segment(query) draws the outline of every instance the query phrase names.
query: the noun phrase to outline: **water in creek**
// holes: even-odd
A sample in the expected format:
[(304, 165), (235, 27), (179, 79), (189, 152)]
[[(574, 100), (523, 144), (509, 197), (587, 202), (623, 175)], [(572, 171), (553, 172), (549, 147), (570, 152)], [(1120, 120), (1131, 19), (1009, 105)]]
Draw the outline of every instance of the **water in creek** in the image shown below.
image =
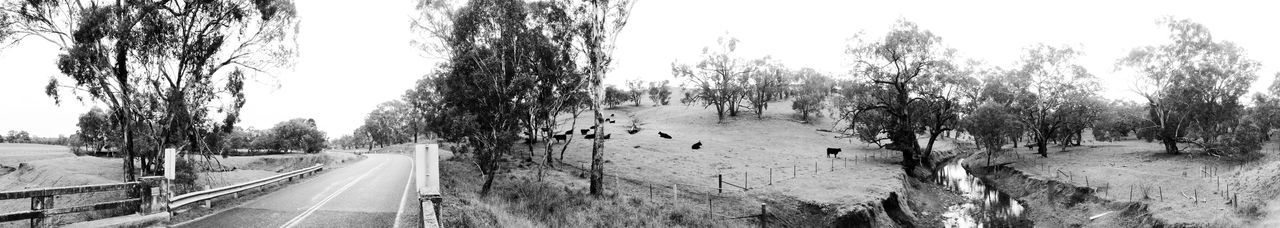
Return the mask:
[(1032, 226), (1030, 221), (1021, 216), (1024, 208), (1019, 202), (1008, 195), (988, 186), (984, 181), (968, 173), (962, 165), (964, 159), (955, 159), (946, 163), (944, 167), (938, 171), (936, 182), (941, 185), (959, 193), (966, 198), (966, 202), (948, 207), (947, 211), (942, 215), (945, 219), (944, 224), (950, 228), (1015, 227), (1028, 227)]

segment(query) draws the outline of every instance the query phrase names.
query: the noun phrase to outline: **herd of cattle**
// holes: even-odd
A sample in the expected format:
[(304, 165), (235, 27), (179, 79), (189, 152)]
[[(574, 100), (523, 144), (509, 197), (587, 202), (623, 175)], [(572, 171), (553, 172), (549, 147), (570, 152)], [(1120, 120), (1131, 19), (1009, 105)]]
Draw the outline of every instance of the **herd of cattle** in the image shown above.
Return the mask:
[[(563, 141), (567, 141), (569, 136), (574, 134), (574, 130), (568, 130), (560, 134), (553, 135), (553, 139), (558, 143)], [(597, 136), (591, 130), (595, 130), (596, 126), (592, 126), (584, 129), (578, 129), (585, 139), (593, 139)], [(827, 157), (834, 157), (838, 158), (838, 154), (843, 150), (840, 148), (827, 148), (826, 153)], [(597, 120), (600, 122), (616, 123), (616, 120), (612, 119), (615, 115), (611, 114), (609, 119), (601, 118)], [(671, 135), (664, 132), (658, 132), (658, 136), (665, 139), (674, 139)], [(691, 149), (698, 150), (704, 145), (700, 140), (691, 146)], [(634, 127), (625, 131), (629, 134), (634, 135), (641, 131), (639, 129)], [(606, 134), (601, 137), (603, 139), (611, 139), (612, 134)], [(525, 141), (531, 144), (537, 141), (531, 137)], [(551, 131), (547, 128), (543, 128), (542, 131)], [(532, 136), (534, 134), (524, 133), (528, 136)]]

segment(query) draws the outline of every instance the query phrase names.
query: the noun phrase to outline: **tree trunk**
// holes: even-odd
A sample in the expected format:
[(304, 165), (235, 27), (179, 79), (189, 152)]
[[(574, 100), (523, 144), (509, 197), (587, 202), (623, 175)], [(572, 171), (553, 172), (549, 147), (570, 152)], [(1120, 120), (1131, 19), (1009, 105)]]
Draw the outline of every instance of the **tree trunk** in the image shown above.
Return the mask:
[(1167, 140), (1162, 140), (1162, 144), (1164, 144), (1166, 152), (1170, 154), (1176, 155), (1179, 154), (1179, 149), (1178, 149), (1176, 140), (1175, 140), (1165, 139)]
[(598, 67), (593, 73), (594, 77), (592, 82), (593, 86), (591, 104), (594, 118), (593, 118), (595, 129), (593, 132), (595, 136), (592, 143), (592, 163), (590, 172), (589, 191), (591, 195), (599, 196), (603, 194), (603, 164), (604, 144), (602, 132), (605, 130), (602, 122), (603, 116), (599, 109), (603, 91), (601, 85), (603, 76), (601, 71), (604, 67)]
[(486, 196), (490, 193), (495, 177), (494, 179), (496, 173), (491, 168), (491, 170), (487, 172), (483, 172), (485, 173), (485, 181), (483, 185), (482, 186), (481, 196)]
[(1083, 133), (1083, 129), (1081, 129), (1076, 132), (1076, 141), (1075, 145), (1077, 146), (1081, 146), (1083, 138), (1082, 137)]
[[(124, 134), (125, 146), (124, 150), (125, 156), (123, 164), (125, 171), (125, 182), (137, 181), (137, 172), (133, 162), (135, 157), (134, 144), (134, 135), (132, 129), (131, 93), (128, 79), (127, 58), (128, 42), (122, 41), (116, 43), (115, 58), (116, 63), (115, 70), (116, 80), (120, 83), (122, 107), (121, 114), (121, 128)], [(121, 23), (120, 31), (125, 31), (129, 28), (123, 26), (127, 23)]]
[(1037, 153), (1041, 155), (1043, 157), (1047, 158), (1047, 148), (1048, 144), (1047, 139), (1041, 138), (1036, 140)]

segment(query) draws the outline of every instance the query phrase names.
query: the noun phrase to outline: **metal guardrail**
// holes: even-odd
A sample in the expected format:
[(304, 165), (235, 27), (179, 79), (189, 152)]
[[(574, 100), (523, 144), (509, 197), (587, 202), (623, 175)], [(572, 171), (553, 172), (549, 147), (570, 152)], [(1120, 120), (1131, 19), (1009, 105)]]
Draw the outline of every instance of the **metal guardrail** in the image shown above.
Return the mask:
[(52, 226), (45, 219), (53, 215), (101, 210), (114, 209), (124, 206), (131, 206), (135, 209), (144, 199), (135, 197), (129, 199), (68, 207), (54, 208), (54, 197), (60, 195), (77, 194), (110, 191), (116, 191), (136, 189), (140, 184), (139, 182), (130, 182), (126, 183), (46, 188), (28, 190), (0, 192), (0, 200), (7, 200), (27, 198), (31, 198), (31, 210), (0, 214), (0, 222), (30, 219), (32, 227)]
[(324, 169), (322, 164), (317, 164), (313, 166), (270, 177), (229, 186), (211, 189), (175, 196), (170, 199), (169, 206), (170, 209), (179, 208), (194, 203), (213, 199), (219, 197), (237, 193), (246, 190), (258, 187), (286, 179), (292, 180), (295, 177), (305, 176), (307, 174), (313, 174)]

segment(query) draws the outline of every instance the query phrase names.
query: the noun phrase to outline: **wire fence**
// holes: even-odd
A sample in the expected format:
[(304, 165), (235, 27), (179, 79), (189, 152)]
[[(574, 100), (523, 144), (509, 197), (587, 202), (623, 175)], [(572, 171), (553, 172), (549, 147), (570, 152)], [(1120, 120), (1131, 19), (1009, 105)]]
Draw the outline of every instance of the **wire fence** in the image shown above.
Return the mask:
[[(1029, 167), (1046, 179), (1089, 189), (1095, 196), (1114, 201), (1147, 201), (1164, 202), (1189, 201), (1195, 204), (1218, 202), (1235, 208), (1241, 206), (1240, 194), (1247, 183), (1262, 181), (1265, 175), (1241, 176), (1246, 172), (1262, 169), (1270, 163), (1263, 158), (1245, 161), (1220, 161), (1203, 164), (1189, 171), (1184, 171), (1180, 177), (1175, 176), (1142, 180), (1137, 183), (1113, 184), (1111, 177), (1119, 174), (1107, 171), (1070, 169), (1071, 164), (1056, 165), (1048, 163), (1040, 163)], [(1016, 162), (1022, 162), (1033, 157), (1015, 153), (1012, 159)], [(1275, 149), (1267, 149), (1263, 153), (1275, 153)]]
[[(738, 204), (724, 202), (726, 197), (750, 197), (752, 191), (778, 184), (784, 184), (795, 180), (843, 171), (872, 163), (883, 164), (884, 160), (900, 158), (892, 151), (874, 151), (861, 153), (848, 154), (844, 157), (837, 156), (815, 159), (785, 161), (790, 164), (745, 168), (732, 168), (733, 172), (721, 172), (730, 168), (717, 169), (717, 174), (701, 178), (706, 184), (679, 183), (675, 181), (654, 181), (608, 174), (604, 174), (605, 188), (617, 191), (630, 191), (634, 193), (647, 194), (649, 198), (669, 198), (674, 201), (681, 200), (706, 203), (705, 217), (724, 220), (741, 219), (755, 219), (762, 224), (767, 224), (769, 219), (775, 216), (768, 211), (768, 206), (762, 203), (759, 214), (735, 215), (725, 213), (751, 211), (755, 209), (745, 209)], [(561, 162), (559, 167), (568, 167), (587, 173), (590, 169), (588, 162)]]

